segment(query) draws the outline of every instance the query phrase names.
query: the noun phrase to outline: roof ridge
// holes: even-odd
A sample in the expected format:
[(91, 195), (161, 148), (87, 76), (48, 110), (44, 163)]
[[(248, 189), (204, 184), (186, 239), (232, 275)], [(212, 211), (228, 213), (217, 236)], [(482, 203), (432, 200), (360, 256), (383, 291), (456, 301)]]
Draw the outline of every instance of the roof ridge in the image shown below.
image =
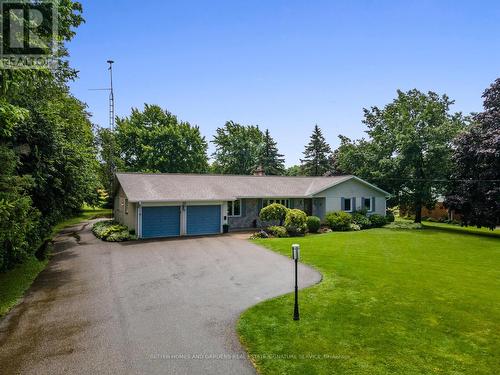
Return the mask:
[(166, 176), (170, 175), (175, 176), (183, 176), (218, 177), (226, 177), (224, 176), (233, 177), (238, 177), (261, 178), (290, 178), (313, 179), (328, 179), (345, 177), (349, 177), (353, 175), (320, 176), (296, 176), (274, 175), (266, 175), (262, 176), (248, 175), (228, 174), (224, 174), (208, 173), (207, 174), (201, 173), (172, 173), (168, 172), (164, 173), (133, 172), (116, 172), (116, 175), (133, 175), (156, 176)]

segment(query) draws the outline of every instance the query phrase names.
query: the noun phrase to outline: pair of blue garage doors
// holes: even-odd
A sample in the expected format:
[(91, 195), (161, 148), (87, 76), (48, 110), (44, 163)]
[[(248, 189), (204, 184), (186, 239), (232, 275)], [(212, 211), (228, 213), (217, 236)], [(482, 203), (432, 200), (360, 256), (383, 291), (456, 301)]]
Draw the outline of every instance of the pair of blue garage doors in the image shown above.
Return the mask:
[[(142, 207), (142, 238), (148, 238), (173, 237), (180, 236), (181, 230), (181, 206), (164, 206), (160, 207)], [(197, 206), (186, 206), (186, 235), (200, 235), (220, 233), (221, 225), (221, 205), (201, 205)]]

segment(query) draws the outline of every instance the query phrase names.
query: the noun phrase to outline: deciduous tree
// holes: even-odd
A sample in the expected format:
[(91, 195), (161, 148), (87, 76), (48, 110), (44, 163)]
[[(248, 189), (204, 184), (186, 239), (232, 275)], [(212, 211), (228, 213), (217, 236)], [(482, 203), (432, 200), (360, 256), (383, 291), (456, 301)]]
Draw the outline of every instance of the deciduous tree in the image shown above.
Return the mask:
[(453, 176), (454, 182), (445, 203), (452, 209), (457, 209), (462, 213), (464, 223), (488, 227), (492, 229), (500, 222), (500, 77), (484, 93), (484, 111), (473, 116), (473, 123), (471, 127), (458, 136), (455, 142), (456, 147), (453, 156), (454, 170)]
[(176, 116), (156, 105), (150, 105), (146, 104), (143, 111), (133, 108), (130, 117), (118, 118), (116, 124), (116, 138), (125, 170), (137, 172), (184, 173), (206, 173), (208, 168), (207, 142), (201, 134), (198, 126), (193, 126), (187, 122), (178, 121)]
[(253, 173), (258, 163), (260, 153), (262, 148), (264, 135), (258, 126), (247, 126), (241, 125), (232, 121), (228, 121), (223, 127), (217, 129), (213, 142), (216, 148), (213, 154), (215, 172), (225, 174), (234, 174), (247, 175)]
[(364, 122), (368, 128), (368, 139), (354, 142), (346, 138), (341, 139), (342, 143), (336, 154), (337, 164), (342, 171), (358, 175), (395, 194), (394, 203), (409, 207), (415, 212), (415, 222), (420, 222), (422, 209), (425, 205), (432, 209), (438, 196), (444, 193), (452, 166), (451, 156), (453, 139), (465, 126), (464, 119), (460, 113), (450, 114), (450, 106), (454, 103), (445, 95), (441, 96), (433, 92), (425, 94), (417, 90), (405, 92), (399, 91), (396, 99), (381, 109), (377, 107), (364, 110)]

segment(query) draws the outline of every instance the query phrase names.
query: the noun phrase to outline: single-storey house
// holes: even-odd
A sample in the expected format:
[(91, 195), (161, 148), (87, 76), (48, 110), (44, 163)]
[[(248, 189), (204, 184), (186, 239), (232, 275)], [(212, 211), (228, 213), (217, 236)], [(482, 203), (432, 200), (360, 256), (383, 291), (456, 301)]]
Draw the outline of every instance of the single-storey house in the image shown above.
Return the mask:
[(139, 238), (171, 237), (189, 235), (201, 235), (222, 233), (224, 223), (229, 225), (230, 230), (260, 227), (259, 213), (262, 207), (277, 202), (289, 208), (297, 208), (323, 219), (327, 212), (343, 210), (349, 212), (365, 208), (368, 213), (386, 215), (386, 200), (391, 194), (355, 176), (310, 177), (260, 176), (228, 175), (173, 174), (116, 173), (114, 215), (115, 220), (134, 230)]

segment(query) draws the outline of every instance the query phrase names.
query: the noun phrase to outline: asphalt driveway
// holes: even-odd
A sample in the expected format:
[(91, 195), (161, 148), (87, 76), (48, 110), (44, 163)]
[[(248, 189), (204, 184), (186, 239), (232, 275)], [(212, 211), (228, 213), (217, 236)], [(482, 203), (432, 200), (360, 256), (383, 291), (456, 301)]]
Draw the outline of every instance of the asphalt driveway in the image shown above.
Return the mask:
[[(292, 261), (234, 236), (224, 236), (115, 244), (102, 242), (94, 238), (87, 225), (71, 229), (58, 239), (54, 256), (48, 267), (37, 279), (24, 300), (0, 324), (0, 372), (4, 374), (128, 373), (133, 374), (253, 374), (254, 370), (239, 343), (235, 330), (235, 324), (240, 313), (260, 301), (292, 291), (293, 283)], [(321, 276), (309, 267), (301, 266), (299, 270), (302, 287), (318, 282)]]

